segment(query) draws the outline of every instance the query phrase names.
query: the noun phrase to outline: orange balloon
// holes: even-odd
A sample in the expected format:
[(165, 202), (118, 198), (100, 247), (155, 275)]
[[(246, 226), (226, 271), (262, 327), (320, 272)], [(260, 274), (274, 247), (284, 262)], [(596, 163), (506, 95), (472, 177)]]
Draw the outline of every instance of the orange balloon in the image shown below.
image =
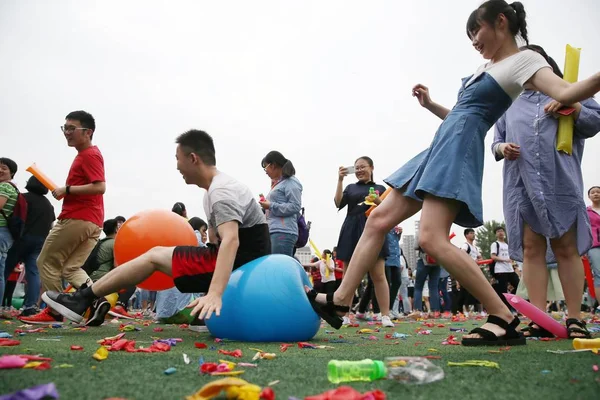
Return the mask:
[[(145, 253), (156, 246), (197, 246), (198, 242), (194, 230), (186, 219), (170, 211), (164, 210), (148, 210), (139, 213), (128, 219), (121, 227), (116, 235), (114, 247), (115, 263), (119, 266)], [(175, 285), (171, 276), (158, 271), (136, 286), (144, 289), (154, 291), (169, 289)]]

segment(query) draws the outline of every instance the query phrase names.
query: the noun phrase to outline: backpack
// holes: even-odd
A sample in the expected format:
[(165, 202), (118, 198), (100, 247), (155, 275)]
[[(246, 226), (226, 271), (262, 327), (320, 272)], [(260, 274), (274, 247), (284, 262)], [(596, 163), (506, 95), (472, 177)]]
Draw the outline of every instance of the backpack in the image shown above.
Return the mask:
[(12, 214), (8, 217), (2, 209), (0, 212), (7, 222), (7, 226), (13, 238), (13, 240), (17, 240), (21, 238), (24, 232), (27, 218), (28, 204), (26, 198), (22, 195), (15, 184), (8, 182), (17, 192), (17, 197), (15, 205)]
[(306, 246), (307, 242), (308, 242), (311, 225), (311, 221), (307, 222), (304, 215), (306, 209), (302, 208), (297, 221), (298, 225), (298, 237), (297, 241), (295, 245), (296, 248), (300, 248)]
[(91, 274), (99, 268), (98, 257), (100, 246), (103, 242), (112, 238), (108, 238), (104, 238), (99, 240), (93, 249), (84, 263), (81, 268), (89, 275)]
[[(492, 277), (496, 277), (495, 268), (496, 261), (493, 260), (489, 265), (489, 270)], [(497, 247), (496, 256), (499, 256), (499, 251), (500, 249), (499, 242), (496, 241), (495, 243)]]

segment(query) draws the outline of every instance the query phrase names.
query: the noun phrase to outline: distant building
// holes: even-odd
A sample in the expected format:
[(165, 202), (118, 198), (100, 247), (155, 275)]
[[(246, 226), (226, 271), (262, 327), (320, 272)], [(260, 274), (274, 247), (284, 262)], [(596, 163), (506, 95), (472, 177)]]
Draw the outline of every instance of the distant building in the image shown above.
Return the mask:
[(409, 267), (414, 270), (416, 269), (417, 255), (415, 250), (416, 244), (416, 239), (414, 235), (403, 235), (403, 238), (401, 247), (404, 255), (407, 261)]
[(310, 263), (313, 256), (311, 250), (309, 246), (304, 246), (306, 247), (298, 248), (296, 251), (295, 257), (299, 260), (301, 264), (305, 264)]

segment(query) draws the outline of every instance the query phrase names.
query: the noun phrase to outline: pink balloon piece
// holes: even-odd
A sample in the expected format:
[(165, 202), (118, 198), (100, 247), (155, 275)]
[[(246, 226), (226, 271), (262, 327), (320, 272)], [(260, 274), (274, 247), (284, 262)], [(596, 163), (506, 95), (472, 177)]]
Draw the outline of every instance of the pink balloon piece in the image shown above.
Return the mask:
[(4, 369), (21, 368), (26, 365), (27, 361), (23, 358), (20, 357), (16, 355), (5, 355), (0, 357), (0, 369)]
[(568, 335), (566, 327), (557, 322), (549, 315), (530, 303), (518, 296), (508, 293), (503, 294), (509, 303), (518, 311), (525, 316), (531, 319), (534, 323), (550, 332), (560, 338), (568, 338)]

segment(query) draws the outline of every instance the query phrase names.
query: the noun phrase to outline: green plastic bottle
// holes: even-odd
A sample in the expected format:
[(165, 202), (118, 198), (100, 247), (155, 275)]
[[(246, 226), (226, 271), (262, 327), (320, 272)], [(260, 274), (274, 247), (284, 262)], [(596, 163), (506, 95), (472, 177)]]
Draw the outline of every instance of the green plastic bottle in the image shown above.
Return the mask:
[(343, 382), (360, 381), (372, 381), (381, 379), (386, 377), (387, 371), (384, 362), (370, 359), (365, 359), (360, 361), (345, 361), (333, 360), (329, 361), (327, 375), (330, 382), (335, 384)]

